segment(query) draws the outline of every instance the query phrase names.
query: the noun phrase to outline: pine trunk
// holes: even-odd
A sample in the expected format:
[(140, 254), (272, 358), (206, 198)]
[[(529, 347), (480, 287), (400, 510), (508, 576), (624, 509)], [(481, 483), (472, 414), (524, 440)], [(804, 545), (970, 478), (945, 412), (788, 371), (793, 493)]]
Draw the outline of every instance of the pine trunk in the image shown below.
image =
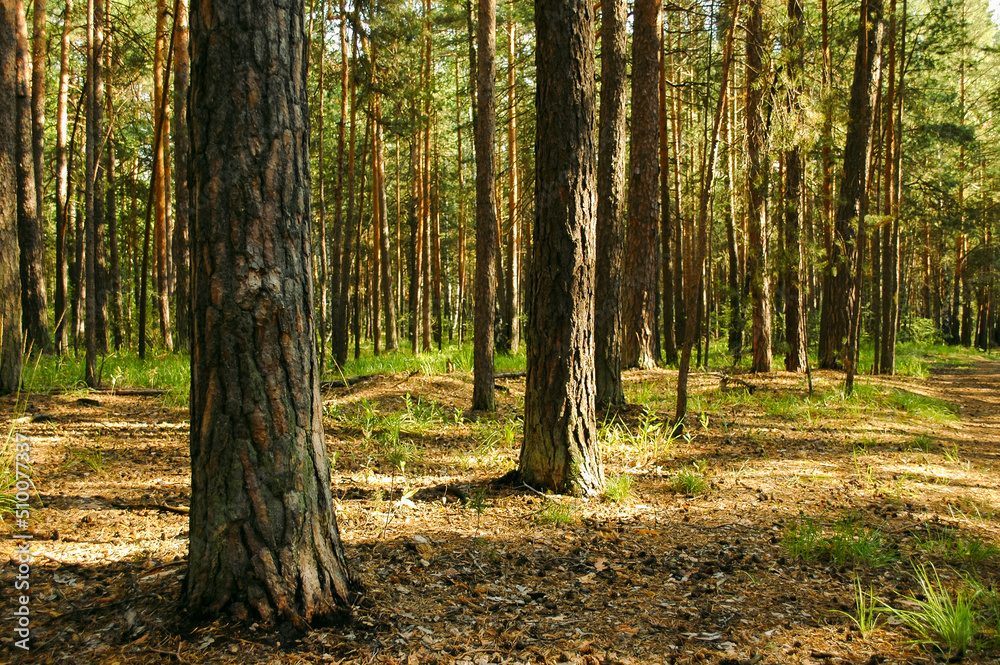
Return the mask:
[(189, 351), (190, 345), (189, 242), (189, 214), (190, 208), (189, 185), (187, 181), (190, 143), (187, 121), (187, 101), (190, 71), (189, 46), (189, 11), (187, 0), (178, 0), (174, 32), (174, 108), (175, 212), (171, 248), (175, 276), (174, 287), (176, 343), (179, 348)]
[[(322, 405), (315, 345), (309, 232), (310, 212), (306, 36), (302, 3), (281, 4), (268, 0), (253, 0), (247, 9), (262, 28), (252, 32), (242, 29), (242, 16), (233, 3), (195, 1), (191, 14), (191, 125), (194, 220), (192, 243), (193, 341), (191, 403), (191, 449), (192, 467), (189, 564), (184, 590), (185, 603), (197, 613), (212, 616), (227, 614), (242, 620), (257, 618), (266, 625), (288, 623), (301, 630), (346, 617), (358, 582), (348, 569), (335, 518), (321, 415)], [(222, 127), (241, 128), (234, 132), (215, 131)], [(266, 141), (267, 148), (259, 151), (256, 140)]]
[(601, 47), (602, 56), (600, 109), (599, 118), (596, 222), (595, 335), (596, 404), (601, 407), (625, 403), (622, 381), (621, 334), (621, 311), (625, 198), (626, 137), (627, 97), (627, 0), (606, 0), (602, 6)]
[(474, 377), (472, 410), (495, 411), (494, 380), (494, 312), (496, 301), (496, 247), (495, 160), (494, 136), (495, 130), (495, 47), (496, 12), (495, 0), (478, 0), (477, 55), (477, 109), (475, 118), (476, 194), (476, 262), (474, 328)]
[(0, 245), (5, 249), (0, 254), (0, 396), (19, 391), (22, 371), (22, 340), (18, 235), (16, 171), (18, 159), (17, 97), (16, 84), (16, 17), (15, 0), (0, 0)]
[(656, 302), (658, 297), (659, 228), (660, 222), (659, 201), (659, 63), (662, 11), (660, 0), (637, 0), (633, 28), (633, 60), (631, 81), (632, 117), (631, 121), (628, 202), (628, 223), (625, 254), (630, 268), (625, 274), (623, 287), (621, 352), (623, 367), (654, 368), (657, 358)]
[[(801, 238), (804, 218), (803, 212), (802, 179), (803, 164), (800, 150), (797, 146), (785, 152), (786, 172), (785, 176), (784, 263), (785, 338), (788, 349), (785, 359), (785, 370), (793, 372), (805, 371), (807, 363), (805, 291), (803, 287), (803, 276), (805, 269), (805, 256), (804, 245)], [(804, 14), (802, 0), (789, 0), (787, 5), (789, 21), (789, 47), (794, 51), (789, 75), (795, 86), (790, 103), (790, 112), (794, 118), (800, 118), (799, 99), (802, 93), (801, 78), (804, 59)]]
[(73, 0), (67, 0), (63, 15), (63, 22), (60, 46), (60, 68), (56, 118), (56, 163), (55, 167), (56, 189), (56, 233), (55, 288), (54, 313), (56, 325), (54, 340), (56, 353), (63, 354), (68, 348), (69, 314), (68, 305), (68, 279), (67, 242), (69, 222), (68, 215), (70, 204), (70, 175), (68, 165), (67, 141), (68, 119), (68, 99), (70, 68), (69, 61), (72, 25), (71, 18), (73, 7)]
[(535, 0), (536, 35), (537, 113), (535, 209), (532, 249), (532, 271), (528, 293), (529, 323), (527, 330), (527, 376), (525, 392), (524, 438), (518, 470), (526, 484), (560, 493), (597, 494), (603, 489), (604, 481), (595, 418), (594, 339), (595, 199), (596, 189), (594, 155), (595, 87), (593, 4), (590, 0)]

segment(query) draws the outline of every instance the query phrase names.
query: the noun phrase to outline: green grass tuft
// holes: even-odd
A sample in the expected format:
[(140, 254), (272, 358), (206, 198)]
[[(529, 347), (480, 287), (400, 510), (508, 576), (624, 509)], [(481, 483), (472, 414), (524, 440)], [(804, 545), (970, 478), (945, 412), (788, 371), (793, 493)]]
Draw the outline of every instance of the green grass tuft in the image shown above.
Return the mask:
[(615, 503), (621, 503), (632, 498), (633, 492), (634, 481), (633, 477), (627, 474), (619, 474), (608, 479), (602, 496), (608, 501)]

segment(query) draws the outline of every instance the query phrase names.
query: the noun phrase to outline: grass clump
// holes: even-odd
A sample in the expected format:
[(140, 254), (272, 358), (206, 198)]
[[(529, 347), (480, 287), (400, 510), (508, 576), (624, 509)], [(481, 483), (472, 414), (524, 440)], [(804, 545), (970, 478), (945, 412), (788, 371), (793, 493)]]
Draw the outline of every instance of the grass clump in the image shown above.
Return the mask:
[(898, 557), (890, 544), (886, 543), (882, 533), (878, 529), (861, 525), (857, 517), (850, 515), (840, 519), (827, 534), (816, 521), (810, 518), (802, 517), (788, 531), (782, 541), (788, 553), (805, 561), (815, 559), (829, 561), (839, 565), (861, 565), (869, 567), (881, 567), (893, 561)]
[(603, 495), (606, 500), (613, 503), (621, 503), (632, 498), (633, 494), (634, 479), (631, 475), (625, 474), (618, 474), (608, 479)]
[(978, 627), (975, 605), (979, 591), (962, 585), (953, 592), (945, 588), (935, 567), (914, 564), (914, 575), (920, 587), (920, 594), (903, 598), (908, 609), (888, 608), (891, 613), (919, 636), (915, 642), (934, 646), (943, 652), (960, 657), (964, 655), (970, 642), (976, 635)]
[(541, 511), (537, 514), (536, 520), (541, 524), (566, 525), (573, 522), (575, 510), (572, 506), (550, 500)]
[(682, 467), (673, 480), (671, 484), (672, 489), (677, 492), (691, 495), (705, 492), (708, 487), (708, 483), (705, 473), (708, 464), (703, 460), (698, 460), (693, 463)]
[(70, 446), (67, 453), (67, 460), (63, 464), (61, 468), (67, 470), (81, 465), (89, 469), (93, 472), (101, 474), (105, 472), (105, 462), (103, 450), (97, 447), (77, 448)]
[(855, 610), (854, 614), (838, 610), (832, 612), (848, 617), (855, 625), (863, 638), (868, 638), (877, 626), (879, 614), (882, 610), (881, 605), (874, 592), (874, 588), (870, 584), (867, 592), (863, 587), (859, 578), (855, 576), (854, 580), (855, 600)]

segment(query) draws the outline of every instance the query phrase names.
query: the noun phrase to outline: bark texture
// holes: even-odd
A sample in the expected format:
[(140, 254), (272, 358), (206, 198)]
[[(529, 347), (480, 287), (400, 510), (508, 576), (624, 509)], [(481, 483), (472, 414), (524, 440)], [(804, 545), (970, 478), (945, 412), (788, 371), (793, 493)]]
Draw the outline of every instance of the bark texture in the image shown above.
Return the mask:
[(44, 245), (44, 231), (38, 201), (32, 142), (32, 110), (30, 57), (24, 0), (15, 0), (16, 36), (17, 157), (16, 161), (17, 221), (20, 257), (21, 305), (25, 349), (32, 353), (49, 351), (51, 342), (48, 324), (47, 299), (45, 280)]
[(596, 212), (596, 179), (594, 159), (595, 85), (593, 3), (588, 0), (535, 0), (537, 89), (536, 94), (537, 123), (535, 196), (536, 204), (532, 248), (532, 274), (528, 291), (527, 372), (525, 395), (524, 438), (518, 469), (523, 480), (530, 485), (558, 492), (596, 494), (602, 490), (604, 481), (595, 420), (594, 338), (593, 333)]
[(15, 178), (17, 157), (15, 23), (15, 0), (0, 0), (0, 247), (5, 248), (0, 254), (0, 395), (18, 391), (22, 369), (22, 342), (18, 239), (17, 226), (17, 200)]
[(495, 410), (494, 382), (494, 333), (495, 329), (494, 310), (496, 302), (496, 256), (497, 233), (495, 195), (495, 149), (494, 144), (495, 122), (495, 0), (479, 0), (479, 9), (477, 33), (477, 108), (474, 133), (476, 164), (476, 262), (474, 328), (474, 379), (472, 409), (490, 411)]
[[(805, 254), (801, 236), (803, 226), (802, 181), (803, 162), (800, 150), (797, 146), (785, 152), (786, 174), (785, 182), (784, 261), (785, 336), (788, 349), (785, 359), (785, 370), (795, 372), (805, 371), (807, 362), (805, 293), (802, 283), (802, 277), (805, 271)], [(799, 99), (802, 89), (798, 80), (802, 73), (804, 58), (803, 46), (804, 28), (804, 16), (802, 0), (788, 0), (787, 6), (789, 21), (789, 48), (793, 54), (789, 67), (789, 76), (793, 84), (789, 99), (790, 115), (800, 118)]]
[(603, 5), (601, 35), (602, 44), (601, 99), (598, 145), (596, 246), (595, 339), (596, 404), (600, 406), (623, 404), (625, 400), (621, 377), (621, 296), (624, 231), (627, 91), (626, 83), (627, 63), (627, 0), (606, 0)]
[(626, 253), (629, 263), (624, 285), (622, 359), (624, 366), (648, 368), (655, 366), (657, 355), (656, 303), (658, 295), (659, 231), (659, 65), (661, 22), (662, 11), (660, 0), (636, 0), (633, 39), (631, 146), (629, 166), (628, 223)]
[(174, 32), (174, 109), (175, 213), (171, 247), (175, 278), (174, 287), (176, 343), (180, 349), (190, 350), (189, 241), (189, 219), (188, 158), (190, 146), (187, 123), (187, 98), (190, 73), (188, 0), (179, 0), (176, 4), (177, 9)]
[(863, 0), (859, 14), (859, 35), (848, 112), (848, 121), (841, 179), (834, 221), (833, 237), (830, 250), (831, 273), (827, 277), (829, 285), (825, 292), (828, 297), (823, 302), (823, 326), (826, 330), (819, 351), (819, 363), (822, 368), (840, 368), (844, 362), (851, 317), (858, 289), (855, 273), (855, 264), (857, 256), (857, 229), (865, 213), (863, 206), (869, 166), (869, 142), (872, 131), (881, 60), (880, 55), (883, 32), (882, 0)]
[(230, 614), (244, 620), (254, 615), (267, 624), (287, 622), (301, 629), (344, 617), (358, 583), (347, 568), (330, 494), (315, 343), (309, 230), (310, 218), (306, 39), (303, 2), (194, 0), (191, 13), (192, 254), (193, 332), (191, 407), (192, 484), (188, 575), (185, 584), (185, 602), (196, 612), (209, 615)]

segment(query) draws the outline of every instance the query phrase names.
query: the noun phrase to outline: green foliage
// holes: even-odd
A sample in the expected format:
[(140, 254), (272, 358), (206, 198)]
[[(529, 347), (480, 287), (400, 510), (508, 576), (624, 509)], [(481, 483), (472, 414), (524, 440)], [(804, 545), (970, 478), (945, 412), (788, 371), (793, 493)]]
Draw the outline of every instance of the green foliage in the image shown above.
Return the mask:
[(874, 587), (870, 585), (866, 592), (863, 587), (859, 578), (855, 576), (854, 580), (855, 600), (855, 610), (854, 614), (838, 610), (833, 610), (834, 613), (843, 615), (851, 619), (863, 638), (868, 638), (877, 626), (879, 614), (882, 610), (874, 591)]
[(537, 514), (536, 518), (539, 523), (544, 524), (566, 525), (573, 522), (575, 510), (572, 506), (549, 500), (541, 511)]
[[(112, 352), (98, 359), (97, 368), (98, 377), (104, 386), (112, 389), (121, 388), (151, 388), (169, 391), (166, 399), (179, 405), (186, 405), (190, 382), (190, 360), (186, 354), (169, 353), (142, 360), (130, 352)], [(67, 354), (60, 356), (38, 356), (34, 363), (26, 363), (22, 377), (25, 392), (50, 392), (56, 390), (87, 390), (83, 381), (85, 357), (75, 357)]]
[(608, 479), (602, 496), (607, 500), (613, 503), (620, 503), (625, 501), (631, 499), (633, 492), (634, 480), (632, 476), (627, 474), (618, 474)]
[(875, 567), (883, 566), (897, 559), (895, 551), (885, 540), (881, 532), (877, 529), (863, 526), (856, 516), (848, 515), (839, 520), (833, 527), (828, 536), (815, 520), (800, 515), (799, 519), (786, 533), (783, 543), (787, 551), (792, 555), (806, 561), (814, 559), (830, 561), (839, 565), (847, 565)]
[(676, 492), (690, 495), (703, 493), (708, 487), (708, 482), (705, 473), (708, 464), (703, 460), (698, 460), (681, 468), (674, 477), (671, 483), (672, 489)]
[(889, 611), (918, 635), (917, 643), (930, 644), (947, 653), (962, 656), (977, 632), (977, 619), (974, 605), (979, 592), (962, 583), (951, 592), (944, 586), (933, 563), (928, 567), (921, 564), (913, 564), (914, 576), (920, 587), (920, 594), (903, 598), (907, 606), (916, 609), (905, 609), (889, 608)]
[(95, 446), (90, 446), (83, 448), (77, 448), (70, 446), (67, 451), (67, 460), (62, 464), (61, 469), (66, 470), (72, 469), (81, 465), (89, 469), (93, 472), (101, 474), (105, 472), (105, 462), (103, 450)]

